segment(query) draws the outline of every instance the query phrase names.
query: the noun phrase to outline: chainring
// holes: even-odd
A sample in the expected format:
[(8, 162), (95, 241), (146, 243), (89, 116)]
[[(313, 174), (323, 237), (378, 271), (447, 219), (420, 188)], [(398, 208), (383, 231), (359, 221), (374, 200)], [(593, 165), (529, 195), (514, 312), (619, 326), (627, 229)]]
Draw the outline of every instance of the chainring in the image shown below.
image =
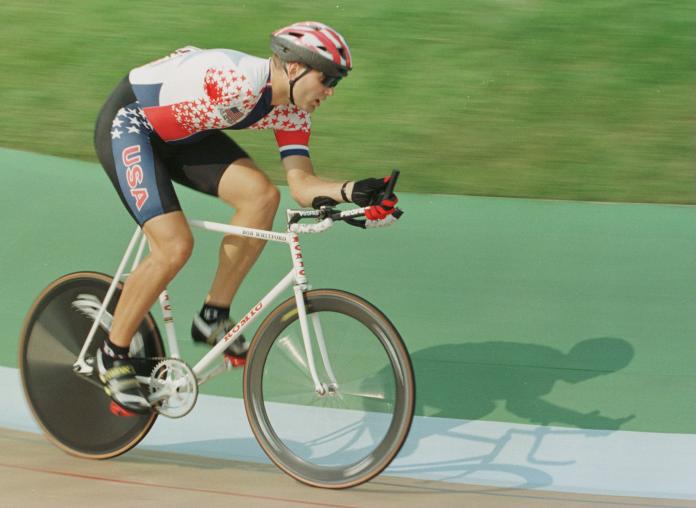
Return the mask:
[(150, 376), (150, 398), (153, 402), (153, 407), (158, 413), (171, 418), (180, 418), (189, 413), (196, 404), (198, 393), (198, 381), (192, 369), (184, 361), (174, 358), (168, 358), (162, 360), (155, 365)]

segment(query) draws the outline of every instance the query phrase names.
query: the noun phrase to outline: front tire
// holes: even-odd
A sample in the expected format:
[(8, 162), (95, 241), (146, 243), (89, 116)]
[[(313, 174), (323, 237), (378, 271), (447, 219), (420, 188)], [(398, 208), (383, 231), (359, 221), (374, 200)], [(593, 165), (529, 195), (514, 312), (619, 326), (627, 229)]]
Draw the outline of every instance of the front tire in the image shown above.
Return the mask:
[[(309, 372), (295, 300), (291, 298), (279, 305), (262, 323), (250, 347), (244, 379), (244, 395), (246, 411), (253, 433), (269, 458), (280, 468), (295, 479), (313, 486), (336, 489), (351, 487), (366, 482), (384, 470), (399, 452), (408, 435), (414, 412), (415, 385), (410, 358), (398, 331), (378, 309), (358, 296), (338, 290), (314, 290), (305, 293), (305, 301), (313, 343), (314, 362), (320, 378), (329, 389), (323, 396), (316, 393)], [(324, 337), (329, 368), (325, 366), (317, 341), (317, 321)], [(332, 372), (337, 382), (332, 391)]]

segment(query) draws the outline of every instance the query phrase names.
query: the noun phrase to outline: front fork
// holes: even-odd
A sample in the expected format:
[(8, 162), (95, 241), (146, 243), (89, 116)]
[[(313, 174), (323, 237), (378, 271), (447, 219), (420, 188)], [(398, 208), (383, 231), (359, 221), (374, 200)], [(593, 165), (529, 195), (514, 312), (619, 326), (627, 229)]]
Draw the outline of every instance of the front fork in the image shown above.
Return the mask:
[(298, 234), (291, 234), (289, 243), (295, 276), (295, 283), (293, 287), (296, 305), (297, 306), (307, 363), (315, 391), (320, 396), (337, 392), (338, 386), (329, 360), (323, 333), (318, 314), (312, 314), (312, 322), (314, 333), (320, 352), (325, 371), (329, 379), (329, 384), (322, 383), (319, 378), (315, 364), (314, 355), (304, 296), (304, 292), (309, 288)]
[(314, 336), (319, 347), (321, 357), (325, 371), (329, 379), (329, 384), (320, 382), (315, 363), (315, 361), (303, 290), (300, 285), (294, 285), (294, 292), (296, 304), (298, 309), (298, 313), (308, 367), (315, 391), (320, 396), (336, 393), (338, 389), (338, 385), (329, 359), (323, 332), (318, 314), (314, 312), (311, 317)]

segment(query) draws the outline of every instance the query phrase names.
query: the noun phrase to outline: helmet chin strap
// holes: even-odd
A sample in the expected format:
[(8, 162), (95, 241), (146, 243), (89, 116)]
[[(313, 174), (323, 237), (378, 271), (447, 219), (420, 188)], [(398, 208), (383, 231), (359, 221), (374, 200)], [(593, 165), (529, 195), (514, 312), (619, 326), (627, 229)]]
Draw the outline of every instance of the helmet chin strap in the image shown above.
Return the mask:
[[(311, 71), (311, 68), (307, 67), (300, 75), (293, 79), (289, 79), (289, 98), (291, 105), (295, 105), (293, 93), (294, 85), (295, 87), (296, 82)], [(286, 63), (284, 63), (283, 66), (285, 73), (289, 77)]]

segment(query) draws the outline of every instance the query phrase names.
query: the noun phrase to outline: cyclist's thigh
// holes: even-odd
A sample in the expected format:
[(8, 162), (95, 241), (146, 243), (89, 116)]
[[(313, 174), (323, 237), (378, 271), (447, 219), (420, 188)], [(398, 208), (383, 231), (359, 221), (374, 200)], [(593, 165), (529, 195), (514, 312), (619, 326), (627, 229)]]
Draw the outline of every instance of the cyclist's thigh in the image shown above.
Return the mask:
[(151, 142), (151, 131), (127, 82), (121, 83), (109, 99), (100, 113), (95, 132), (95, 144), (100, 161), (124, 205), (136, 222), (141, 226), (150, 219), (169, 212), (182, 210), (165, 164)]
[(167, 159), (167, 167), (173, 180), (192, 189), (214, 196), (218, 196), (220, 181), (227, 168), (239, 161), (250, 160), (248, 155), (236, 142), (220, 131), (215, 131), (208, 134), (203, 138), (190, 144), (176, 145), (173, 150), (174, 155)]

